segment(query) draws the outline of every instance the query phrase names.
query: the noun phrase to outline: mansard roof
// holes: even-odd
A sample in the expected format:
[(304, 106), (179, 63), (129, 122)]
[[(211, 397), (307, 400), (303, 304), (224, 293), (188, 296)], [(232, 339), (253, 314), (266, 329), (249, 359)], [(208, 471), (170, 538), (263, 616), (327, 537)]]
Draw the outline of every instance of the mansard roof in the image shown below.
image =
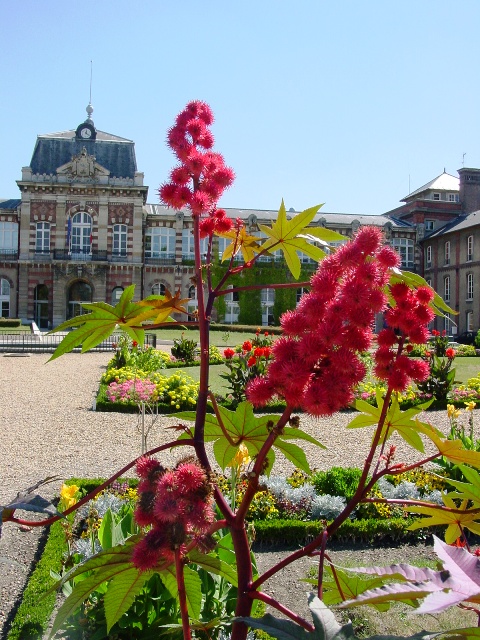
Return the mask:
[(95, 156), (96, 162), (109, 171), (111, 176), (119, 178), (134, 178), (137, 170), (134, 142), (102, 131), (96, 131), (96, 140), (78, 140), (75, 129), (61, 132), (39, 135), (37, 139), (30, 165), (33, 174), (55, 175), (58, 168), (70, 162), (73, 156), (78, 156), (84, 147), (89, 155)]
[(407, 201), (427, 191), (459, 191), (459, 178), (445, 172), (445, 169), (444, 172), (429, 182), (415, 190), (403, 198), (402, 201)]
[(19, 207), (21, 203), (21, 199), (12, 199), (4, 200), (0, 199), (0, 209), (5, 210), (14, 210), (18, 208)]
[[(361, 226), (369, 225), (383, 227), (388, 223), (394, 228), (415, 228), (410, 223), (385, 215), (365, 215), (355, 214), (333, 213), (323, 212), (321, 208), (314, 218), (313, 224), (324, 224), (328, 227), (341, 226), (351, 226), (355, 221)], [(227, 216), (233, 219), (239, 218), (243, 220), (246, 220), (253, 216), (260, 221), (273, 221), (277, 219), (278, 215), (278, 210), (265, 210), (230, 208), (225, 208)], [(166, 217), (175, 215), (176, 211), (163, 205), (157, 204), (146, 204), (144, 208), (145, 213), (150, 216), (162, 216)], [(291, 209), (287, 211), (287, 218), (300, 213)], [(191, 215), (189, 211), (184, 212), (187, 217)]]

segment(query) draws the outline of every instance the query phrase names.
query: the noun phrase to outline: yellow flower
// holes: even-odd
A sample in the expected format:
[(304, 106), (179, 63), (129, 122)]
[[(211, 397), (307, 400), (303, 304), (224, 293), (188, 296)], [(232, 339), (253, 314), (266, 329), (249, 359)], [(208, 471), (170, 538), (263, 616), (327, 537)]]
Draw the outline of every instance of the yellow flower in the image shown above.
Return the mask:
[(456, 409), (454, 405), (448, 404), (447, 405), (447, 413), (449, 418), (458, 418), (461, 413), (461, 409)]
[(476, 406), (476, 402), (475, 401), (471, 401), (469, 402), (465, 402), (466, 410), (471, 412), (472, 411), (474, 410)]
[(245, 444), (241, 443), (235, 455), (227, 466), (232, 467), (239, 467), (243, 465), (248, 465), (251, 460), (248, 450)]
[(66, 510), (76, 504), (77, 500), (76, 495), (79, 490), (79, 487), (75, 485), (69, 485), (63, 484), (60, 491), (60, 496), (62, 504)]

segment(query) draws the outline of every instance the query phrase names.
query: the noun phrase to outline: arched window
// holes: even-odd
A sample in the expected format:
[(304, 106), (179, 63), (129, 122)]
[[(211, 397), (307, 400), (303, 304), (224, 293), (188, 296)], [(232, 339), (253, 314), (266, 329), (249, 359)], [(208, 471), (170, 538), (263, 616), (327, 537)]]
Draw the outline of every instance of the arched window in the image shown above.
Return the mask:
[(468, 311), (466, 314), (466, 330), (469, 331), (474, 331), (473, 324), (473, 311)]
[(87, 282), (81, 281), (76, 281), (69, 287), (67, 295), (67, 318), (69, 319), (86, 313), (81, 304), (83, 302), (92, 302), (92, 288)]
[(467, 239), (467, 256), (466, 260), (468, 261), (472, 261), (473, 260), (474, 252), (474, 239), (473, 235), (469, 235)]
[(112, 305), (115, 306), (119, 301), (124, 290), (123, 287), (115, 287), (112, 291)]
[(155, 283), (152, 287), (152, 295), (159, 295), (164, 296), (166, 292), (166, 288), (164, 284), (162, 283)]
[(113, 226), (113, 235), (112, 254), (115, 256), (120, 256), (125, 257), (127, 254), (127, 233), (128, 229), (127, 225), (121, 224), (117, 224)]
[(6, 318), (10, 317), (10, 285), (9, 281), (4, 278), (0, 278), (0, 317)]
[(189, 300), (187, 304), (187, 309), (189, 314), (192, 314), (198, 309), (197, 290), (195, 285), (192, 285), (188, 287), (188, 296)]
[(445, 265), (449, 265), (450, 263), (450, 253), (451, 253), (450, 249), (451, 245), (450, 246), (450, 241), (446, 241), (444, 247), (444, 263)]
[(444, 299), (446, 302), (450, 301), (450, 278), (451, 277), (447, 276), (444, 279)]
[(67, 231), (71, 229), (71, 233), (69, 239), (69, 250), (71, 253), (73, 258), (83, 259), (87, 259), (87, 255), (91, 257), (92, 233), (92, 217), (86, 212), (82, 211), (75, 214), (73, 216), (70, 220)]
[(45, 284), (40, 284), (35, 287), (34, 294), (34, 318), (35, 322), (40, 329), (47, 328), (49, 324), (48, 301), (48, 288)]
[(473, 300), (474, 294), (474, 282), (473, 273), (468, 273), (466, 277), (466, 300), (471, 301)]

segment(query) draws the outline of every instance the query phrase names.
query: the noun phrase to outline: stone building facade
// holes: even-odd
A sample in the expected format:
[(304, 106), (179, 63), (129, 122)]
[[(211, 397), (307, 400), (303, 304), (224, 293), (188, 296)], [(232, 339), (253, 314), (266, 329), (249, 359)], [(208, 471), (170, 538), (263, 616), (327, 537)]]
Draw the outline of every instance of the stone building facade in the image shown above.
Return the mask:
[[(160, 205), (147, 203), (148, 187), (143, 184), (143, 174), (137, 170), (134, 142), (97, 130), (91, 118), (92, 110), (89, 104), (86, 120), (73, 130), (38, 136), (30, 164), (22, 169), (21, 179), (17, 181), (20, 198), (0, 202), (0, 316), (19, 317), (26, 321), (34, 321), (42, 328), (51, 328), (81, 312), (81, 302), (102, 301), (115, 304), (125, 287), (135, 283), (137, 300), (152, 294), (181, 290), (182, 297), (190, 297), (189, 310), (193, 311), (196, 305), (194, 285), (192, 219), (188, 212), (172, 210)], [(383, 230), (387, 239), (401, 254), (403, 268), (423, 274), (425, 238), (436, 237), (437, 229), (462, 218), (461, 190), (457, 178), (444, 174), (406, 197), (402, 206), (384, 215), (338, 214), (319, 212), (311, 225), (328, 227), (349, 238), (361, 225), (377, 225)], [(259, 259), (258, 274), (265, 286), (255, 303), (251, 298), (246, 303), (232, 294), (218, 312), (218, 320), (237, 323), (242, 316), (242, 304), (258, 304), (258, 323), (276, 324), (281, 309), (275, 301), (275, 292), (267, 286), (288, 274), (280, 254)], [(278, 211), (227, 209), (227, 216), (244, 219), (250, 233), (260, 236), (259, 224), (271, 224)], [(317, 265), (306, 256), (301, 256), (303, 275), (306, 280)], [(215, 240), (214, 253), (219, 269), (226, 241), (220, 238)], [(478, 311), (472, 322), (478, 327)], [(472, 197), (467, 189), (465, 197)]]

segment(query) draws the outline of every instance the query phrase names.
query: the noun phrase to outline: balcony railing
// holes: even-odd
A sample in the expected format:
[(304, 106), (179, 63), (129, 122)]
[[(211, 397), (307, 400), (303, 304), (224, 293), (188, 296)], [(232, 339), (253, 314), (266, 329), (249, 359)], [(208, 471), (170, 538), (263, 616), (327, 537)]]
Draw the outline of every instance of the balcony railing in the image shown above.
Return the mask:
[(145, 255), (145, 264), (156, 265), (175, 264), (175, 253), (161, 253), (163, 254), (153, 256)]
[(0, 247), (0, 260), (17, 260), (18, 258), (18, 253), (17, 249), (1, 249)]

